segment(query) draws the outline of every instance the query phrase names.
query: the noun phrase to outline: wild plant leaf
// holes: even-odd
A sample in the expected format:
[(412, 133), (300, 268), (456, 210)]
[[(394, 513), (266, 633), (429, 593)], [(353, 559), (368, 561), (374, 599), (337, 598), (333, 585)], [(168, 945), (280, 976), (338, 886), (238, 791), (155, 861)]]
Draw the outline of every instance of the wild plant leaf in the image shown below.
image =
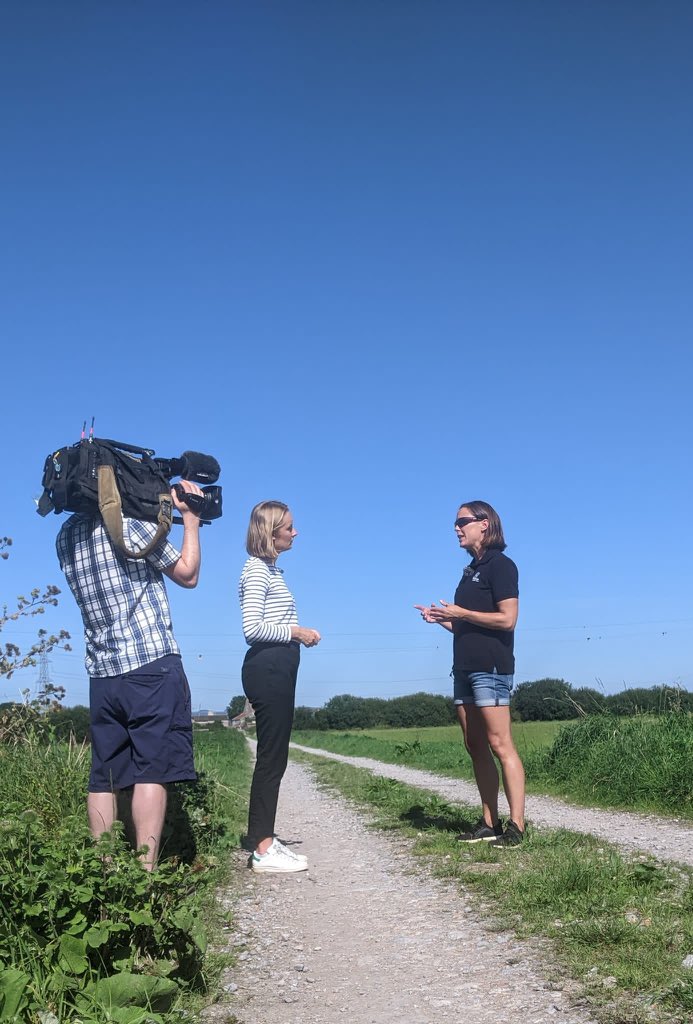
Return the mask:
[(61, 968), (68, 973), (80, 975), (87, 971), (89, 964), (86, 955), (86, 944), (82, 939), (70, 934), (64, 934), (60, 936), (58, 952), (58, 962)]
[(31, 903), (27, 904), (23, 904), (23, 913), (26, 918), (42, 916), (45, 912), (43, 904), (39, 903)]
[(78, 991), (81, 987), (83, 983), (81, 979), (73, 975), (67, 974), (63, 971), (59, 969), (52, 969), (48, 983), (48, 991), (55, 996), (63, 996), (67, 993)]
[(91, 926), (84, 934), (83, 938), (88, 947), (97, 948), (105, 943), (109, 940), (112, 930), (108, 921), (104, 921)]
[(128, 916), (131, 922), (136, 925), (154, 926), (157, 923), (150, 910), (137, 910), (135, 911), (129, 911)]
[(195, 917), (190, 910), (181, 908), (171, 915), (171, 923), (182, 931), (187, 932), (191, 931), (195, 925)]
[(177, 997), (179, 990), (176, 983), (167, 979), (129, 973), (120, 973), (99, 980), (86, 986), (78, 998), (79, 1005), (98, 1006), (111, 1011), (117, 1007), (144, 1007), (155, 1012), (164, 1012), (169, 1009)]
[(207, 947), (207, 935), (204, 927), (199, 919), (196, 919), (189, 931), (190, 937), (201, 954), (205, 954)]
[(138, 1007), (115, 1007), (110, 1010), (110, 1019), (117, 1024), (151, 1024), (163, 1024), (163, 1018), (158, 1014), (152, 1013), (149, 1009)]
[(12, 968), (0, 969), (0, 1021), (13, 1021), (28, 1006), (28, 989), (30, 982), (30, 977), (22, 971)]
[(87, 919), (81, 911), (77, 911), (69, 921), (65, 921), (62, 926), (64, 930), (74, 935), (82, 934), (88, 924)]
[(71, 888), (71, 893), (74, 900), (80, 903), (88, 903), (94, 898), (94, 892), (92, 886), (82, 885), (77, 885)]

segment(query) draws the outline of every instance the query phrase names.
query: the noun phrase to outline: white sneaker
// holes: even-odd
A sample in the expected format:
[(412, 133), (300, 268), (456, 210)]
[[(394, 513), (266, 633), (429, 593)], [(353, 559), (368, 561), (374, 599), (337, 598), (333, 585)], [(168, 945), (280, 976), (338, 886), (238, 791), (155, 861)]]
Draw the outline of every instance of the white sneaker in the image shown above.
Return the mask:
[(307, 858), (293, 853), (275, 839), (265, 855), (260, 855), (256, 852), (253, 853), (251, 866), (254, 873), (286, 873), (307, 870), (308, 866)]
[(296, 852), (287, 847), (276, 838), (274, 838), (273, 843), (274, 848), (277, 848), (287, 855), (300, 861), (308, 862), (307, 856)]

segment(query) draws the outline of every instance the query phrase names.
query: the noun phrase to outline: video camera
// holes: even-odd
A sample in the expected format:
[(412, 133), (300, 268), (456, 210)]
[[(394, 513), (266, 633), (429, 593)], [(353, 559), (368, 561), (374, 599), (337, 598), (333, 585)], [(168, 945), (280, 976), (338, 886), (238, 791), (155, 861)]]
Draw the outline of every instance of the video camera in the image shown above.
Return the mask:
[[(180, 483), (172, 484), (179, 500), (186, 504), (203, 522), (209, 524), (212, 520), (220, 518), (222, 514), (222, 488), (215, 485), (221, 471), (219, 464), (212, 456), (192, 451), (186, 451), (179, 458), (169, 459), (157, 458), (153, 460), (163, 475), (168, 479), (177, 476), (193, 482), (207, 485), (202, 487), (203, 495), (186, 492)], [(174, 518), (173, 522), (179, 522), (179, 518)]]

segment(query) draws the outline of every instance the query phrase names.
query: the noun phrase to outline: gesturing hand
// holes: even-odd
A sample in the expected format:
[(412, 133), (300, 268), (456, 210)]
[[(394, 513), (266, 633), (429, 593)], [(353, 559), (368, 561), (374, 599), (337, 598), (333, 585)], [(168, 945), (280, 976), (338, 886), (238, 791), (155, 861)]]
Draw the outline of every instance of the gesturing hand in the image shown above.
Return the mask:
[(431, 615), (431, 608), (427, 606), (414, 605), (415, 608), (420, 611), (422, 619), (427, 622), (432, 623), (436, 621)]
[(438, 605), (433, 604), (426, 610), (430, 618), (426, 620), (438, 623), (447, 622), (457, 619), (464, 619), (466, 610), (452, 603), (448, 603), (441, 599)]

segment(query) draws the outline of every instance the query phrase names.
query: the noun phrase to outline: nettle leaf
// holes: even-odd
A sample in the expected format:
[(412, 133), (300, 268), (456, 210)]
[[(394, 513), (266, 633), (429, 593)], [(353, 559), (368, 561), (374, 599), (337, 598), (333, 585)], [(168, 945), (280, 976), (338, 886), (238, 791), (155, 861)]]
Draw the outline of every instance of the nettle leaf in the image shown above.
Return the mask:
[(23, 904), (22, 910), (25, 918), (36, 917), (42, 917), (44, 913), (44, 908), (42, 903), (32, 903), (30, 904)]
[(58, 963), (63, 970), (69, 973), (80, 975), (87, 971), (89, 964), (86, 955), (86, 944), (82, 939), (70, 934), (64, 934), (60, 936), (58, 954)]

